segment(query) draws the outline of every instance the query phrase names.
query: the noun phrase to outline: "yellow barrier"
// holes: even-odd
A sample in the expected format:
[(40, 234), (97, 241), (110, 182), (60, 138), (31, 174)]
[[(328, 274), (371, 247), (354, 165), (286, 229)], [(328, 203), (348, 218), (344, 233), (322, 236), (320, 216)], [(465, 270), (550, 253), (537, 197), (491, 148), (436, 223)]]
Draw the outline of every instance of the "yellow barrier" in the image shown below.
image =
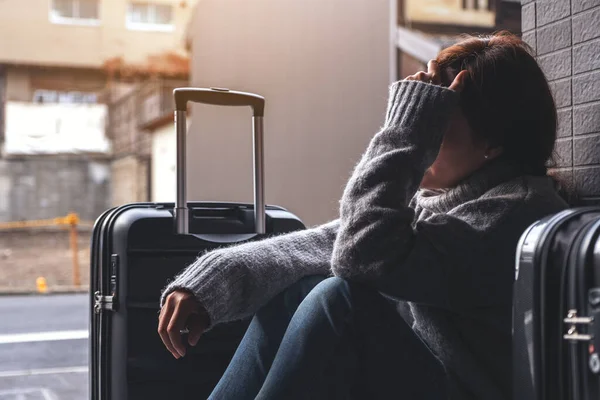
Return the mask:
[(80, 221), (78, 214), (74, 213), (71, 213), (66, 216), (43, 220), (19, 221), (0, 223), (0, 230), (31, 228), (50, 226), (68, 226), (70, 231), (70, 247), (72, 251), (73, 267), (73, 285), (80, 288), (81, 283), (79, 267), (78, 252), (78, 235), (77, 226), (80, 225), (93, 226), (93, 223)]
[(85, 222), (82, 223), (79, 218), (78, 214), (74, 213), (67, 214), (67, 216), (41, 220), (20, 221), (8, 222), (0, 223), (0, 230), (13, 229), (18, 229), (34, 227), (40, 227), (62, 225), (93, 225), (93, 223)]

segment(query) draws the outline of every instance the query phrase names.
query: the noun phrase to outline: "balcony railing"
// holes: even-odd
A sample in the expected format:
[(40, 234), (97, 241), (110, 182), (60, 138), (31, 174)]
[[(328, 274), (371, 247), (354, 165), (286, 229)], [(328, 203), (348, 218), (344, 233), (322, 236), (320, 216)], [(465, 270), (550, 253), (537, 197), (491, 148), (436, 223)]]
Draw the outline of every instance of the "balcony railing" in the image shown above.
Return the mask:
[(160, 124), (166, 119), (172, 120), (174, 108), (173, 94), (172, 93), (174, 88), (186, 86), (187, 82), (183, 81), (165, 80), (156, 80), (147, 83), (140, 87), (138, 93), (139, 118), (138, 122), (138, 126), (143, 129), (153, 129), (156, 124)]
[(186, 86), (187, 81), (163, 80), (153, 80), (137, 86), (127, 94), (117, 99), (109, 105), (108, 135), (113, 141), (115, 154), (129, 153), (144, 154), (149, 153), (149, 132), (164, 124), (172, 122), (174, 106), (172, 92), (174, 88)]
[(132, 153), (137, 153), (141, 151), (139, 147), (140, 135), (137, 126), (138, 113), (135, 89), (125, 95), (110, 103), (109, 102), (108, 115), (107, 135), (113, 142), (113, 154)]

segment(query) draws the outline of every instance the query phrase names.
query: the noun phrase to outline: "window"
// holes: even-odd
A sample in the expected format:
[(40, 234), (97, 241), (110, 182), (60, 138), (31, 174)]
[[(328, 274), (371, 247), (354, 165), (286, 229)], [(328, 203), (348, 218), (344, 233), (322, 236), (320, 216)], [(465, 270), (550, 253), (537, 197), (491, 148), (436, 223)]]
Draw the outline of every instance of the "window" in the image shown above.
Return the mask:
[(54, 23), (74, 24), (93, 25), (99, 25), (99, 0), (51, 0), (50, 21)]
[(48, 90), (35, 90), (33, 97), (33, 103), (53, 103), (86, 104), (93, 104), (97, 102), (97, 97), (95, 93), (89, 93), (73, 91), (69, 92), (63, 92)]
[(166, 31), (170, 31), (174, 30), (174, 26), (172, 22), (172, 6), (165, 4), (158, 4), (134, 2), (129, 4), (127, 15), (127, 25), (128, 29), (141, 30)]
[(491, 2), (488, 0), (462, 0), (462, 8), (464, 9), (475, 10), (489, 10), (491, 6)]

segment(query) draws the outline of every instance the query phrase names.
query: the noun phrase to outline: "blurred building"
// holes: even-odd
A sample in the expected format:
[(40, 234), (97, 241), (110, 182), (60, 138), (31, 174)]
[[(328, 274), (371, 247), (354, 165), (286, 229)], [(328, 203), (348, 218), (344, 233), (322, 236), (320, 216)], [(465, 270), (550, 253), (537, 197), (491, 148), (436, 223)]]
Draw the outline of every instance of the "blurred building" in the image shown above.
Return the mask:
[[(76, 210), (86, 219), (94, 218), (110, 205), (126, 202), (149, 200), (150, 137), (134, 123), (127, 125), (126, 113), (138, 114), (140, 103), (132, 104), (130, 91), (139, 82), (166, 77), (187, 77), (188, 61), (182, 38), (190, 15), (196, 0), (161, 0), (141, 1), (119, 0), (5, 0), (0, 3), (0, 144), (0, 221), (48, 218)], [(109, 109), (116, 112), (109, 118)], [(114, 187), (110, 191), (111, 175)]]
[[(166, 63), (157, 61), (150, 63), (156, 71), (148, 76), (145, 66), (141, 70), (136, 66), (125, 66), (128, 76), (134, 76), (136, 82), (125, 86), (127, 90), (114, 90), (108, 104), (108, 121), (106, 131), (113, 144), (112, 181), (112, 205), (120, 205), (125, 203), (156, 200), (152, 193), (160, 189), (164, 182), (153, 180), (153, 176), (160, 172), (163, 160), (153, 158), (153, 143), (162, 131), (174, 132), (173, 115), (174, 108), (172, 90), (176, 87), (187, 85), (189, 72), (188, 60), (171, 54)], [(175, 136), (171, 135), (173, 143), (175, 147)]]
[[(173, 115), (174, 105), (172, 92), (174, 88), (188, 85), (187, 79), (168, 79), (156, 77), (132, 86), (126, 94), (117, 98), (109, 104), (109, 116), (108, 131), (113, 140), (115, 159), (113, 163), (113, 204), (122, 204), (133, 201), (152, 201), (161, 202), (174, 201), (176, 192), (175, 183), (176, 142)], [(187, 78), (187, 63), (186, 70), (178, 75)]]
[(500, 30), (508, 30), (516, 34), (520, 34), (521, 28), (521, 7), (520, 0), (398, 0), (398, 8), (397, 21), (398, 29), (396, 38), (398, 49), (397, 53), (398, 77), (403, 78), (425, 68), (428, 61), (436, 57), (439, 51), (455, 42), (458, 34), (470, 33), (484, 34)]
[[(266, 98), (265, 121), (265, 158), (266, 202), (283, 206), (296, 213), (308, 225), (316, 224), (336, 217), (343, 188), (353, 167), (384, 120), (389, 81), (395, 76), (392, 37), (395, 27), (392, 20), (396, 7), (388, 0), (309, 0), (293, 1), (271, 0), (202, 0), (197, 4), (189, 32), (192, 52), (191, 85), (203, 87), (222, 87), (261, 94)], [(191, 200), (252, 201), (252, 133), (251, 112), (246, 108), (194, 105), (192, 109), (188, 138), (188, 193)]]
[[(271, 0), (250, 3), (242, 0), (205, 0), (198, 3), (189, 32), (193, 56), (190, 81), (197, 86), (218, 86), (260, 93), (266, 97), (265, 125), (267, 201), (289, 208), (310, 225), (334, 218), (338, 215), (338, 201), (352, 168), (382, 123), (386, 105), (387, 87), (390, 82), (419, 70), (444, 47), (454, 42), (456, 33), (489, 32), (499, 29), (509, 29), (516, 33), (520, 31), (520, 2), (503, 0), (309, 0), (302, 2)], [(238, 110), (195, 106), (188, 140), (189, 192), (194, 199), (251, 201), (251, 154), (249, 113)]]

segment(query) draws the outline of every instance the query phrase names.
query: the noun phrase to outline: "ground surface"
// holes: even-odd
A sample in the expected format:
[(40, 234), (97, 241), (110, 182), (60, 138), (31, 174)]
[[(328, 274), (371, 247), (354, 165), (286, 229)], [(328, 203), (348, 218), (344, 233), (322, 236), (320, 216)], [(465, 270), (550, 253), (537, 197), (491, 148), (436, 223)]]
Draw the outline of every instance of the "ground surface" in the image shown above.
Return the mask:
[[(49, 231), (36, 230), (32, 231), (0, 231), (0, 292), (19, 290), (19, 291), (36, 290), (36, 279), (41, 276), (46, 278), (49, 290), (73, 286), (73, 253), (70, 248), (70, 239), (68, 230), (57, 229)], [(87, 288), (89, 280), (90, 230), (78, 233), (78, 260), (82, 286)]]
[(0, 296), (0, 400), (83, 400), (88, 398), (88, 294), (72, 294), (68, 295), (23, 296)]

